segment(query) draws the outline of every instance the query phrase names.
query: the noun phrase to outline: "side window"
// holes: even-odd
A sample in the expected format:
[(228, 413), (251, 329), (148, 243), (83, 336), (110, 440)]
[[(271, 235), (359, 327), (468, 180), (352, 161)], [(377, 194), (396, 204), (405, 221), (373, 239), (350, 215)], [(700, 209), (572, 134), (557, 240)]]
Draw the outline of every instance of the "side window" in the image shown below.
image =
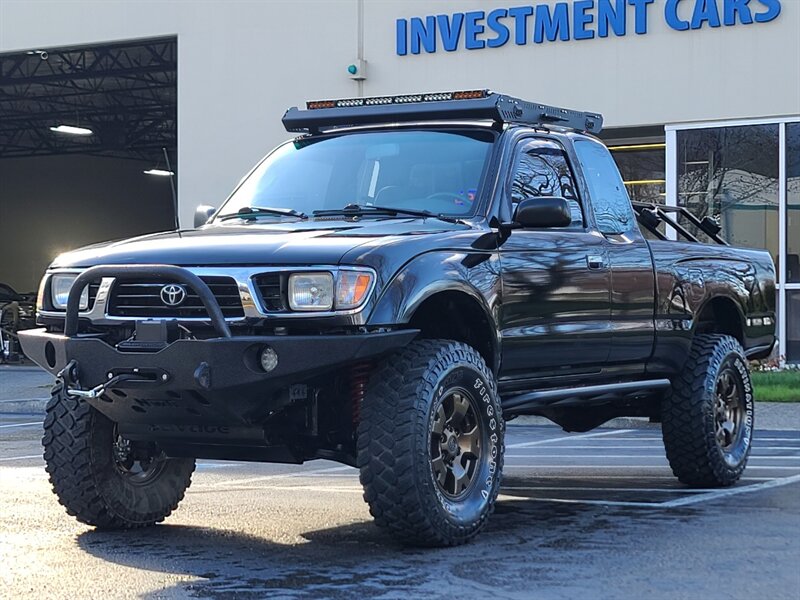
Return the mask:
[(574, 147), (591, 195), (591, 202), (599, 231), (604, 234), (621, 234), (637, 229), (637, 223), (630, 200), (616, 165), (610, 153), (604, 145), (591, 140), (584, 139), (575, 141)]
[(548, 142), (542, 142), (541, 147), (528, 148), (518, 155), (514, 168), (511, 189), (512, 215), (519, 201), (532, 197), (549, 196), (561, 197), (567, 200), (571, 210), (572, 222), (569, 228), (583, 229), (584, 225), (582, 210), (576, 194), (574, 179), (567, 161), (566, 153)]

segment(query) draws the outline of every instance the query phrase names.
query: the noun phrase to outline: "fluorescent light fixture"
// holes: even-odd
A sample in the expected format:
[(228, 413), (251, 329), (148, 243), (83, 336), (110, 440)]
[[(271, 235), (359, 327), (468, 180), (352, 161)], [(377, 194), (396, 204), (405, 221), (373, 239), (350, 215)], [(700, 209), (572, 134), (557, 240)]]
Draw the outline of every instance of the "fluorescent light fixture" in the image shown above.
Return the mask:
[(86, 136), (94, 134), (91, 129), (80, 127), (61, 124), (61, 125), (50, 127), (50, 130), (54, 132), (72, 135)]
[(624, 185), (641, 185), (658, 184), (662, 184), (667, 182), (663, 179), (650, 179), (648, 180), (641, 180), (623, 181)]
[(143, 171), (144, 174), (160, 176), (173, 176), (174, 172), (172, 171), (155, 168)]
[(648, 144), (621, 145), (617, 146), (610, 146), (607, 148), (611, 151), (641, 150), (658, 149), (667, 147), (665, 143), (652, 143)]

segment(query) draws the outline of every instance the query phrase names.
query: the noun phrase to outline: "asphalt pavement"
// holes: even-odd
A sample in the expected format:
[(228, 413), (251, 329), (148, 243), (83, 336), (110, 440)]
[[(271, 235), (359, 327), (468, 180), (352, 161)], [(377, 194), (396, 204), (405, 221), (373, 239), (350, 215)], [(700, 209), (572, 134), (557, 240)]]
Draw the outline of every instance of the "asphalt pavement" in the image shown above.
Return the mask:
[(50, 491), (39, 447), (41, 417), (0, 414), (0, 598), (363, 598), (662, 599), (794, 599), (800, 598), (800, 431), (758, 430), (749, 467), (739, 485), (725, 490), (688, 490), (671, 477), (658, 429), (601, 429), (585, 434), (565, 434), (554, 426), (509, 425), (504, 483), (496, 511), (487, 529), (471, 544), (453, 549), (427, 550), (403, 548), (374, 526), (362, 499), (356, 469), (321, 460), (301, 466), (201, 461), (182, 506), (163, 524), (149, 529), (124, 532), (98, 532), (69, 518)]

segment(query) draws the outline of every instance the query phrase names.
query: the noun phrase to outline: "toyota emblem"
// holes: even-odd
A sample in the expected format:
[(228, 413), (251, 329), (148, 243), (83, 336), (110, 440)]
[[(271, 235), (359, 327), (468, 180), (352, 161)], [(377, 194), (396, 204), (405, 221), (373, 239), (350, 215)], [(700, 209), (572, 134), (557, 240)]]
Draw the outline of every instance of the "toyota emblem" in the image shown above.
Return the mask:
[(163, 303), (168, 306), (178, 306), (186, 299), (187, 293), (184, 286), (176, 284), (170, 284), (162, 287), (160, 293), (160, 297)]

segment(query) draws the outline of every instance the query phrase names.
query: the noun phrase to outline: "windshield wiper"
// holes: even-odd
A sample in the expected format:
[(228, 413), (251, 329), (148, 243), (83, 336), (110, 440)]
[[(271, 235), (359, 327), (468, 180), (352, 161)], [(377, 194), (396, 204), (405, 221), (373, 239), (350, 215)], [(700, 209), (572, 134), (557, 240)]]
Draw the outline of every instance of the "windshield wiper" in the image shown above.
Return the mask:
[(248, 219), (255, 218), (259, 215), (270, 215), (292, 217), (304, 220), (308, 218), (307, 214), (291, 209), (283, 209), (252, 206), (246, 206), (241, 208), (235, 213), (231, 213), (219, 216), (218, 220), (222, 221), (237, 218)]
[(313, 216), (333, 216), (337, 215), (358, 216), (376, 214), (383, 214), (393, 216), (401, 215), (414, 216), (424, 218), (433, 218), (452, 223), (464, 223), (461, 219), (441, 214), (436, 214), (428, 211), (384, 206), (370, 205), (364, 205), (352, 203), (340, 209), (333, 209), (317, 210), (313, 211)]

